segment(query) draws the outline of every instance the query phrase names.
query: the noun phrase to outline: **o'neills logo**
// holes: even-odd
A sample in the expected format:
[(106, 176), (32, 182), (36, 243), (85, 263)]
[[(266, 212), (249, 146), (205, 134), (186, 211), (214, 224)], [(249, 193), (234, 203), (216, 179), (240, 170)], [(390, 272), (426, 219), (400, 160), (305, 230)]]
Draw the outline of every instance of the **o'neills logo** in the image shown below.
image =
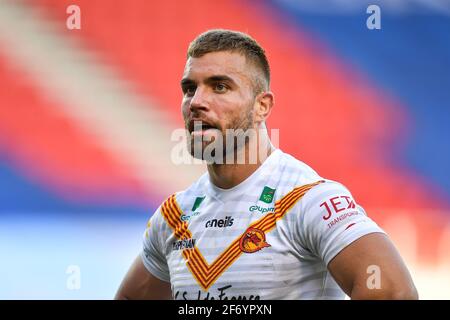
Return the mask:
[(239, 243), (240, 249), (244, 252), (249, 253), (253, 253), (258, 251), (266, 247), (271, 247), (269, 246), (271, 245), (266, 242), (266, 238), (264, 232), (258, 229), (251, 227), (250, 227), (241, 238)]

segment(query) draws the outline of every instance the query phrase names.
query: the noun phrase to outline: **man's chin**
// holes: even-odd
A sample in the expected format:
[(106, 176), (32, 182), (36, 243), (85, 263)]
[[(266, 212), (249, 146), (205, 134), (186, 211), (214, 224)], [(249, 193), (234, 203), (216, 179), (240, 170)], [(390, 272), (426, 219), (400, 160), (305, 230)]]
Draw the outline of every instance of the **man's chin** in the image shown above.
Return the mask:
[(226, 137), (219, 136), (219, 139), (212, 139), (212, 141), (204, 141), (198, 140), (191, 134), (187, 148), (194, 159), (205, 161), (209, 164), (215, 163), (220, 164), (224, 163), (225, 159), (229, 162), (234, 163), (236, 158), (240, 156), (246, 145), (248, 145), (248, 140), (246, 139), (240, 141), (234, 137), (229, 141), (226, 141)]
[(189, 150), (192, 157), (196, 159), (202, 160), (206, 160), (205, 157), (205, 152), (207, 149), (208, 145), (210, 145), (213, 143), (211, 142), (206, 142), (194, 143), (193, 139), (192, 138)]

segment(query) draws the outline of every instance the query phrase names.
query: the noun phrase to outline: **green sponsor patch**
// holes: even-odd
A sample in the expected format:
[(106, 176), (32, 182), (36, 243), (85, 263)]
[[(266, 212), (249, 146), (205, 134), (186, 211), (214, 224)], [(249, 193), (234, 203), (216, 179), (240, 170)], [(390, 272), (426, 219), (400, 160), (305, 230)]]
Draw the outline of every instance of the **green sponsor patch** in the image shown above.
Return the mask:
[(195, 211), (200, 205), (205, 198), (205, 196), (201, 197), (197, 197), (195, 201), (191, 211)]
[(266, 203), (271, 203), (273, 200), (276, 189), (268, 188), (270, 187), (265, 186), (259, 199), (260, 200)]

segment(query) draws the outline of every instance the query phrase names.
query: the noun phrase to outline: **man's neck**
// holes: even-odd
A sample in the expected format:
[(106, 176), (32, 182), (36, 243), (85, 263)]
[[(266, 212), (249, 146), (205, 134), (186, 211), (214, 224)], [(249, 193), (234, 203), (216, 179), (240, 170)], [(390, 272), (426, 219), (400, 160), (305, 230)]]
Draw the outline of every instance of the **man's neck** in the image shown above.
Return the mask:
[(246, 158), (245, 156), (246, 162), (243, 164), (211, 164), (207, 166), (207, 167), (211, 182), (216, 186), (223, 189), (229, 189), (239, 184), (245, 180), (255, 172), (275, 149), (270, 143), (264, 147), (265, 150), (266, 151), (260, 154), (268, 155), (261, 158), (259, 152), (258, 154), (256, 163), (247, 163), (250, 161), (246, 161), (250, 158), (248, 155), (249, 149), (248, 144), (245, 148)]

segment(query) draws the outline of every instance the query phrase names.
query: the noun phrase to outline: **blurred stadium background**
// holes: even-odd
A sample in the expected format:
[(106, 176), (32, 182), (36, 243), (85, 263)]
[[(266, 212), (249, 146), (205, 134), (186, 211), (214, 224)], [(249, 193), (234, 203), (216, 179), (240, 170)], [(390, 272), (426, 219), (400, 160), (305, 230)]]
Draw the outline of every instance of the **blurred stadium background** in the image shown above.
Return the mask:
[[(450, 125), (450, 2), (446, 0), (351, 1), (277, 0), (264, 1), (226, 0), (211, 1), (87, 0), (0, 0), (0, 299), (111, 299), (130, 263), (141, 248), (141, 238), (147, 219), (166, 196), (189, 185), (204, 169), (200, 166), (175, 166), (170, 159), (172, 130), (181, 127), (179, 81), (184, 66), (187, 44), (199, 33), (211, 28), (230, 28), (250, 33), (266, 48), (272, 68), (276, 104), (268, 128), (280, 128), (280, 147), (309, 164), (325, 177), (343, 182), (373, 219), (386, 229), (406, 260), (422, 299), (450, 299)], [(368, 30), (366, 8), (370, 3), (381, 6), (381, 30)], [(81, 8), (81, 30), (68, 30), (66, 8), (74, 4)], [(74, 290), (67, 286), (71, 266), (80, 267), (80, 289)]]

